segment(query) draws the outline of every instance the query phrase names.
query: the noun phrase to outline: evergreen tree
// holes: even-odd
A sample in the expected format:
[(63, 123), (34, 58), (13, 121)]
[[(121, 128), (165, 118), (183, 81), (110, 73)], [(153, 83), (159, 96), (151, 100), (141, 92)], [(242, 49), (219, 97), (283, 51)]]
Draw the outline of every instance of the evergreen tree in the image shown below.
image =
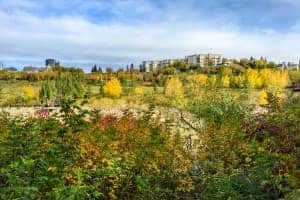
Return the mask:
[(107, 67), (106, 69), (106, 73), (113, 73), (113, 68), (111, 67)]
[(99, 65), (98, 70), (98, 72), (101, 73), (103, 72), (101, 67)]
[(95, 73), (99, 70), (97, 70), (97, 66), (95, 64), (92, 68), (91, 72), (94, 73)]
[(133, 72), (134, 70), (134, 64), (132, 62), (130, 65), (130, 72)]

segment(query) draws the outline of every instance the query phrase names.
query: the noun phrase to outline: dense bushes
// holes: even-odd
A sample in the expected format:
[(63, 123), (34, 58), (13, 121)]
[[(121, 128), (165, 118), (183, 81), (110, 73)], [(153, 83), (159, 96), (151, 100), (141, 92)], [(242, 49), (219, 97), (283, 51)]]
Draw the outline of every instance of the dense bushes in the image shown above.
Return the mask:
[(247, 108), (229, 97), (213, 93), (213, 96), (192, 100), (190, 110), (202, 119), (206, 119), (206, 127), (201, 131), (200, 138), (200, 145), (197, 163), (197, 167), (194, 173), (201, 174), (199, 178), (197, 175), (196, 191), (200, 193), (200, 199), (278, 199), (283, 197), (289, 193), (298, 190), (300, 185), (299, 168), (298, 158), (299, 160), (300, 124), (300, 117), (299, 103), (295, 109), (296, 102), (284, 107), (284, 110), (279, 111), (270, 107), (269, 113), (256, 116), (252, 114), (252, 107)]
[(129, 112), (120, 117), (109, 115), (102, 116), (93, 111), (89, 112), (70, 106), (70, 102), (62, 101), (62, 111), (56, 116), (51, 116), (43, 110), (36, 112), (36, 118), (27, 119), (11, 118), (4, 113), (0, 118), (0, 199), (7, 199), (23, 198), (28, 199), (278, 199), (288, 195), (293, 196), (300, 184), (299, 170), (300, 118), (300, 101), (296, 98), (292, 101), (285, 102), (280, 111), (268, 107), (269, 113), (253, 116), (251, 108), (236, 101), (229, 96), (207, 92), (206, 96), (191, 98), (185, 107), (199, 120), (205, 120), (204, 125), (197, 134), (199, 138), (195, 145), (195, 149), (188, 150), (183, 148), (183, 141), (180, 135), (171, 132), (167, 124), (162, 124), (158, 118), (154, 117), (154, 110), (150, 110), (140, 117), (133, 117)]
[(119, 119), (114, 116), (100, 116), (89, 113), (90, 120), (86, 121), (86, 111), (75, 111), (66, 103), (60, 116), (60, 120), (54, 117), (25, 120), (19, 119), (9, 119), (5, 114), (0, 117), (1, 128), (0, 165), (0, 195), (1, 199), (23, 198), (28, 199), (114, 199), (121, 198), (125, 199), (182, 198), (187, 198), (192, 188), (187, 172), (191, 161), (189, 152), (183, 150), (180, 138), (169, 133), (166, 127), (151, 120), (151, 114), (146, 114), (137, 120), (128, 113)]

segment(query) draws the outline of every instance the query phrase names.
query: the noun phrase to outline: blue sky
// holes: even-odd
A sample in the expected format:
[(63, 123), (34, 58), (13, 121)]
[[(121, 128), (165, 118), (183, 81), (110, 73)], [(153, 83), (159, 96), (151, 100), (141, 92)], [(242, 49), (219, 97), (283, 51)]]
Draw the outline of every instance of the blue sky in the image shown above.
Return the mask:
[(95, 63), (104, 64), (125, 65), (132, 62), (137, 63), (146, 59), (154, 59), (175, 58), (194, 53), (221, 53), (228, 57), (239, 58), (253, 56), (260, 57), (261, 55), (277, 62), (285, 60), (297, 61), (300, 56), (300, 1), (296, 0), (149, 0), (22, 0), (0, 0), (0, 24), (1, 28), (0, 41), (0, 61), (6, 65), (19, 67), (32, 64), (42, 67), (44, 58), (51, 57), (58, 58), (64, 65), (74, 65), (87, 67)]

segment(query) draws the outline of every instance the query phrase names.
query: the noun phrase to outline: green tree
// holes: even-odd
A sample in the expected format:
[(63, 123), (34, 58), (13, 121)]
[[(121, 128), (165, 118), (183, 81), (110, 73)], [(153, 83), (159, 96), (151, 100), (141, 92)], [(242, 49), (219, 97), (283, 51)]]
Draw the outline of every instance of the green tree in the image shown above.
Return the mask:
[(249, 60), (246, 58), (242, 58), (241, 60), (240, 58), (240, 63), (239, 64), (244, 67), (247, 68), (249, 67)]
[(275, 62), (271, 61), (269, 63), (268, 61), (267, 67), (270, 68), (276, 68), (277, 66), (277, 64)]
[(177, 61), (179, 62), (174, 62), (176, 63), (172, 64), (174, 68), (182, 72), (185, 72), (189, 70), (189, 64), (188, 66), (185, 62), (181, 61)]
[(91, 71), (93, 73), (99, 72), (98, 71), (97, 66), (95, 65), (94, 65)]
[(75, 74), (67, 73), (60, 73), (57, 77), (55, 81), (55, 85), (57, 93), (57, 98), (60, 99), (75, 99), (81, 96), (82, 96), (84, 88), (83, 87), (82, 81), (80, 76), (76, 76)]
[(47, 81), (43, 83), (39, 92), (39, 97), (42, 104), (44, 104), (45, 102), (46, 106), (51, 99), (52, 99), (53, 95), (53, 87), (49, 81), (47, 79)]

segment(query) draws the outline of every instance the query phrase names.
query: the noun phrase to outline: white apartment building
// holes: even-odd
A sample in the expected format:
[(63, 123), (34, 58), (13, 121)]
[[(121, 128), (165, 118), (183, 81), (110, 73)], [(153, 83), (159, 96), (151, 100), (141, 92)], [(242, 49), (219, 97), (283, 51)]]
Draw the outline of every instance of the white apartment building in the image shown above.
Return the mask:
[(184, 59), (167, 59), (160, 61), (160, 66), (164, 66), (173, 64), (177, 62), (184, 61)]
[(153, 71), (154, 70), (160, 66), (160, 61), (143, 61), (142, 64), (140, 71), (147, 72)]
[(140, 71), (143, 72), (149, 72), (154, 70), (161, 66), (162, 67), (168, 65), (175, 64), (173, 63), (182, 61), (186, 62), (188, 64), (196, 64), (200, 66), (200, 67), (209, 66), (216, 66), (220, 64), (222, 64), (222, 55), (220, 54), (193, 54), (195, 55), (190, 55), (185, 57), (185, 59), (167, 59), (159, 61), (157, 60), (147, 61), (143, 61), (141, 66), (140, 67)]
[(200, 67), (209, 66), (217, 66), (218, 64), (222, 64), (222, 55), (220, 54), (193, 54), (195, 55), (190, 55), (185, 58), (187, 63), (190, 64), (196, 64), (200, 66)]

